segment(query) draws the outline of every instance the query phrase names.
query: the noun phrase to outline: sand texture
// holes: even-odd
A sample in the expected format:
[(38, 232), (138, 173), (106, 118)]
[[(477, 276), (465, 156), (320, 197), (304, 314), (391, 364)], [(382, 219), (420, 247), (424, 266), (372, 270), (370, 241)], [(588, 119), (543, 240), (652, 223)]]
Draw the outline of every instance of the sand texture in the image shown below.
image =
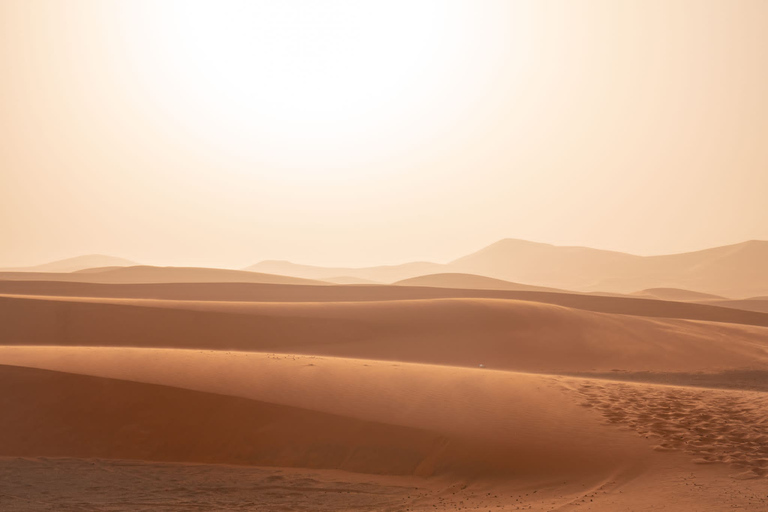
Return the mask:
[(701, 510), (762, 509), (768, 492), (768, 327), (760, 325), (761, 313), (677, 301), (540, 292), (530, 300), (482, 296), (486, 293), (523, 293), (480, 290), (478, 296), (461, 296), (468, 290), (398, 286), (333, 286), (221, 283), (131, 285), (7, 281), (0, 301), (0, 446), (0, 506), (5, 510), (221, 510)]

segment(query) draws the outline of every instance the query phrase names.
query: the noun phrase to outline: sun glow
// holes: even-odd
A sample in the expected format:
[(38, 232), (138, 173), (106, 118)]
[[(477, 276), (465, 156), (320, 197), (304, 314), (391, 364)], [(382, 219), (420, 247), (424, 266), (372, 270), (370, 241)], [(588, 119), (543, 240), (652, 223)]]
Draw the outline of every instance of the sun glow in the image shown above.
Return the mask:
[(124, 38), (135, 56), (136, 67), (157, 108), (176, 119), (183, 129), (201, 143), (249, 162), (305, 172), (327, 172), (329, 168), (356, 167), (386, 158), (390, 154), (411, 150), (439, 136), (478, 100), (477, 91), (485, 90), (494, 73), (494, 60), (504, 49), (487, 21), (479, 24), (472, 16), (493, 17), (494, 10), (468, 10), (467, 6), (438, 1), (400, 2), (361, 2), (346, 0), (326, 2), (303, 1), (261, 2), (237, 1), (213, 2), (196, 1), (164, 2), (151, 18), (143, 15), (155, 1), (125, 17)]

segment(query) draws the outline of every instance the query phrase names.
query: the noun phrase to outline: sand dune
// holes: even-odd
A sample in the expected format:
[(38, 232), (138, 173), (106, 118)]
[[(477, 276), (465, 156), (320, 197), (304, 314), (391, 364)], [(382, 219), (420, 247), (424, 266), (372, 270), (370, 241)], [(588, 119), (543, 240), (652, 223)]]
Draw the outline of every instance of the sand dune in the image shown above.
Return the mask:
[(701, 301), (722, 299), (726, 299), (721, 296), (688, 290), (673, 288), (651, 288), (649, 289), (641, 290), (633, 293), (632, 295), (650, 297), (662, 300), (685, 301)]
[[(466, 476), (545, 473), (549, 475), (609, 472), (631, 460), (636, 465), (649, 450), (646, 442), (627, 433), (601, 426), (601, 418), (577, 403), (567, 386), (554, 377), (434, 366), (288, 355), (206, 351), (108, 348), (0, 347), (0, 363), (117, 379), (108, 381), (36, 372), (4, 371), (5, 389), (20, 388), (25, 395), (4, 394), (16, 421), (2, 421), (2, 452), (23, 455), (48, 454), (60, 446), (58, 455), (95, 456), (336, 468), (375, 473), (416, 474), (455, 474)], [(25, 396), (44, 396), (48, 397), (43, 407), (29, 407)], [(125, 383), (121, 381), (157, 384), (196, 392)], [(45, 434), (31, 439), (24, 434), (34, 426)]]
[(0, 272), (0, 280), (49, 281), (120, 284), (137, 283), (225, 283), (231, 282), (246, 283), (296, 284), (306, 284), (323, 285), (328, 283), (292, 277), (235, 270), (206, 268), (181, 267), (130, 266), (132, 267), (101, 267), (69, 273), (23, 272)]
[[(768, 401), (764, 392), (687, 386), (691, 376), (710, 375), (713, 383), (747, 367), (762, 380), (768, 371), (768, 327), (590, 311), (539, 302), (484, 298), (401, 299), (402, 293), (453, 293), (467, 290), (390, 286), (307, 286), (230, 283), (122, 285), (55, 282), (5, 282), (1, 284), (71, 293), (89, 289), (112, 295), (179, 294), (188, 300), (61, 296), (0, 296), (0, 456), (25, 458), (0, 460), (0, 469), (11, 475), (0, 483), (0, 507), (22, 511), (56, 495), (56, 505), (81, 503), (103, 484), (93, 484), (68, 502), (51, 484), (50, 471), (99, 483), (109, 472), (120, 471), (121, 502), (183, 509), (190, 500), (222, 509), (229, 498), (264, 510), (305, 509), (418, 510), (590, 509), (602, 512), (658, 507), (660, 493), (674, 497), (672, 510), (723, 510), (764, 506), (768, 451), (765, 429)], [(633, 305), (646, 311), (747, 314), (742, 311), (678, 302), (551, 293), (482, 291), (486, 293), (519, 293)], [(323, 302), (257, 302), (246, 300), (189, 300), (195, 294), (308, 296), (315, 289)], [(135, 467), (159, 489), (127, 485), (124, 467)], [(259, 466), (259, 477), (218, 466), (197, 467), (189, 463)], [(685, 385), (608, 381), (615, 374), (628, 381), (660, 376)], [(204, 471), (205, 490), (187, 488), (182, 484)], [(335, 469), (365, 474), (365, 481), (345, 473), (343, 486), (333, 479)], [(362, 300), (342, 302), (327, 300), (351, 292)], [(377, 293), (395, 293), (386, 300), (368, 300)]]
[(714, 306), (738, 309), (748, 311), (753, 311), (757, 312), (768, 313), (768, 298), (761, 299), (726, 300), (712, 300), (702, 301), (701, 303)]
[(74, 297), (129, 298), (176, 300), (277, 302), (347, 302), (413, 300), (453, 298), (483, 298), (516, 300), (545, 303), (596, 312), (665, 318), (673, 318), (768, 326), (768, 317), (765, 313), (701, 304), (619, 296), (525, 291), (449, 289), (443, 288), (372, 285), (340, 286), (327, 284), (323, 286), (287, 285), (260, 283), (166, 283), (120, 284), (32, 281), (0, 281), (0, 294)]
[(564, 290), (521, 284), (472, 274), (452, 273), (443, 273), (420, 276), (399, 281), (393, 284), (404, 286), (420, 286), (461, 289), (498, 290), (527, 291), (535, 291), (564, 292)]
[(267, 303), (20, 297), (0, 297), (0, 331), (4, 344), (119, 346), (222, 349), (281, 352), (467, 366), (484, 364), (491, 368), (527, 371), (609, 371), (615, 369), (638, 371), (688, 371), (768, 367), (768, 328), (730, 324), (597, 313), (539, 303), (507, 300), (467, 299), (331, 303)]
[[(74, 501), (59, 498), (49, 475), (52, 470), (78, 481), (120, 470), (121, 501), (155, 509), (179, 493), (171, 508), (183, 509), (190, 500), (217, 509), (226, 506), (222, 496), (265, 510), (305, 509), (418, 510), (590, 509), (602, 512), (657, 507), (660, 488), (674, 498), (674, 510), (722, 510), (765, 506), (768, 442), (765, 433), (768, 399), (762, 389), (768, 369), (768, 314), (698, 303), (540, 291), (476, 290), (422, 286), (299, 284), (227, 282), (117, 284), (90, 282), (0, 280), (0, 424), (0, 458), (0, 469), (12, 477), (0, 481), (0, 508), (21, 511), (55, 496), (55, 505), (83, 503), (101, 483), (80, 490)], [(205, 491), (182, 486), (201, 471), (200, 464), (259, 466), (259, 478), (221, 466), (205, 466)], [(125, 467), (135, 467), (159, 488), (126, 487)], [(165, 279), (201, 276), (196, 268), (148, 273)], [(78, 273), (92, 279), (138, 272), (129, 268)], [(341, 485), (333, 477), (337, 469), (346, 472)]]
[(309, 467), (320, 467), (379, 473), (412, 474), (435, 446), (440, 446), (440, 436), (415, 429), (373, 423), (281, 405), (223, 395), (140, 383), (7, 366), (0, 368), (0, 399), (5, 410), (0, 422), (0, 453), (6, 456), (28, 456), (138, 459), (142, 460)]
[(338, 277), (324, 278), (322, 280), (332, 284), (351, 285), (366, 285), (381, 284), (381, 283), (367, 279), (357, 277), (347, 276), (340, 276)]
[[(0, 454), (24, 457), (65, 456), (280, 466), (272, 473), (262, 466), (256, 479), (252, 472), (227, 474), (227, 469), (91, 460), (89, 472), (74, 462), (43, 458), (46, 468), (96, 478), (117, 470), (125, 487), (129, 468), (137, 468), (150, 480), (168, 482), (159, 503), (182, 508), (192, 490), (183, 488), (180, 503), (167, 503), (181, 483), (203, 472), (206, 492), (199, 502), (235, 495), (246, 505), (257, 496), (262, 507), (295, 508), (298, 495), (313, 495), (312, 510), (328, 504), (324, 496), (360, 492), (389, 495), (387, 510), (484, 509), (570, 510), (576, 507), (600, 511), (663, 507), (658, 494), (675, 496), (673, 510), (761, 509), (765, 502), (766, 449), (764, 427), (768, 404), (764, 393), (699, 389), (447, 367), (306, 356), (209, 351), (64, 347), (0, 347), (0, 400), (5, 414), (0, 417)], [(342, 486), (327, 483), (333, 473), (291, 474), (285, 467), (351, 470), (369, 474), (364, 492), (358, 483)], [(422, 479), (402, 480), (394, 502), (390, 480), (377, 475), (413, 475)], [(13, 464), (14, 475), (22, 469), (27, 485), (33, 461)], [(336, 507), (357, 509), (347, 495)], [(124, 499), (140, 503), (143, 491)], [(51, 483), (37, 483), (50, 495)]]

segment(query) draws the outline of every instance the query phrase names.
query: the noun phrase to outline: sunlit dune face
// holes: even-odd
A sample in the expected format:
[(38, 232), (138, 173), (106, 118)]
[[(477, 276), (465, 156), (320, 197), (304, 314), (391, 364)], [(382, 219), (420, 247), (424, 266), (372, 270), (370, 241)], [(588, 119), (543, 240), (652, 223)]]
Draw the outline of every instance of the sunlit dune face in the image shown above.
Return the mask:
[[(496, 38), (503, 32), (497, 9), (473, 9), (469, 6), (436, 1), (408, 2), (361, 2), (342, 0), (330, 2), (297, 1), (277, 2), (228, 1), (224, 2), (191, 1), (142, 4), (141, 9), (129, 5), (131, 16), (123, 16), (123, 39), (135, 57), (137, 69), (159, 104), (201, 140), (247, 159), (253, 158), (297, 171), (328, 172), (328, 167), (381, 159), (392, 153), (408, 150), (449, 127), (451, 120), (470, 107), (493, 78), (493, 59), (509, 49)], [(451, 96), (450, 109), (442, 99)]]

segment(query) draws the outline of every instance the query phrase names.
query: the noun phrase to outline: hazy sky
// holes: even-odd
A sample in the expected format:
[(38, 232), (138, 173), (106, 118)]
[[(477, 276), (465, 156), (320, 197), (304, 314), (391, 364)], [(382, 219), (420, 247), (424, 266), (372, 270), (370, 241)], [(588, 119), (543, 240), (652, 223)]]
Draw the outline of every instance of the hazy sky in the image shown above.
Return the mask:
[(318, 1), (2, 0), (0, 14), (0, 266), (28, 265), (88, 253), (105, 253), (151, 264), (241, 267), (268, 258), (314, 264), (363, 265), (419, 260), (447, 261), (505, 237), (650, 254), (685, 251), (768, 236), (768, 2), (763, 0), (515, 1)]

